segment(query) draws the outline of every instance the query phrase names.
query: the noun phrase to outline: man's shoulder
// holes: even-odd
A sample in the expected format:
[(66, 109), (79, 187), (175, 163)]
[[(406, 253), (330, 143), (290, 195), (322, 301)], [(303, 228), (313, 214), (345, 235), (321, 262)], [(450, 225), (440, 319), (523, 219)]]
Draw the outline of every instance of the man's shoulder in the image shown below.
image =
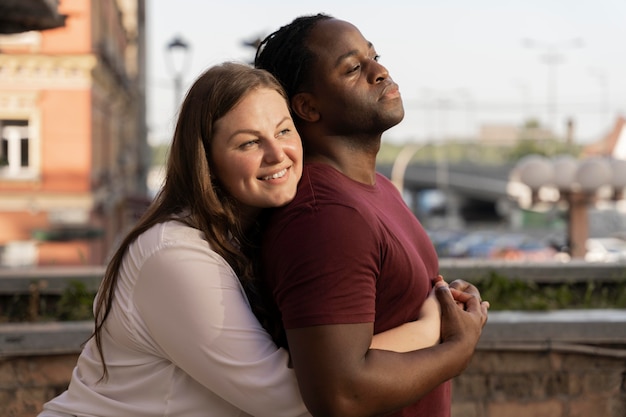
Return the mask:
[(304, 165), (303, 172), (303, 180), (311, 182), (321, 186), (330, 186), (338, 182), (342, 183), (345, 182), (345, 176), (335, 168), (325, 163), (308, 163)]
[(344, 202), (350, 199), (351, 193), (347, 192), (350, 188), (350, 184), (343, 175), (333, 168), (325, 164), (317, 163), (305, 165), (302, 178), (299, 184), (297, 193), (295, 199), (287, 207), (291, 207), (303, 205), (318, 205), (339, 202)]
[(279, 233), (286, 228), (292, 230), (297, 229), (302, 232), (313, 233), (318, 233), (327, 225), (332, 225), (341, 222), (346, 224), (363, 223), (362, 207), (355, 193), (351, 191), (350, 184), (345, 184), (342, 180), (342, 174), (336, 175), (337, 171), (331, 167), (327, 167), (322, 164), (316, 164), (312, 166), (306, 166), (294, 200), (285, 206), (272, 210), (268, 224), (271, 234)]

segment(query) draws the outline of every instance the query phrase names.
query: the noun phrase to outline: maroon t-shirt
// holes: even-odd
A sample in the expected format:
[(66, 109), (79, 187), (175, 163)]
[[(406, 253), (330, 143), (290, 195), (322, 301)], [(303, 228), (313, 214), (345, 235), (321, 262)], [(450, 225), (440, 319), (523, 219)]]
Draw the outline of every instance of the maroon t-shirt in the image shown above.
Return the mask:
[[(306, 164), (295, 201), (274, 212), (263, 242), (264, 273), (282, 316), (284, 326), (288, 329), (331, 324), (349, 324), (374, 322), (374, 332), (378, 333), (417, 319), (421, 306), (432, 286), (431, 281), (438, 275), (438, 259), (434, 248), (424, 229), (408, 208), (394, 185), (382, 175), (377, 174), (375, 186), (366, 185), (352, 180), (326, 164)], [(413, 416), (446, 417), (450, 415), (450, 384), (446, 382), (415, 403), (392, 416)]]

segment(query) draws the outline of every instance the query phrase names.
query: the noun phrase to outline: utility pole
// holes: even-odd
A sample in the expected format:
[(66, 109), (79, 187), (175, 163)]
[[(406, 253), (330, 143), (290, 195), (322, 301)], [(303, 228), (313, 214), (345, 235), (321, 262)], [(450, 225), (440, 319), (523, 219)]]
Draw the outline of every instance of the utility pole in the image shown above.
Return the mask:
[(562, 51), (567, 48), (573, 48), (582, 47), (583, 43), (582, 39), (577, 38), (566, 41), (555, 43), (544, 42), (531, 39), (524, 39), (523, 43), (525, 47), (530, 48), (541, 49), (543, 52), (541, 56), (542, 61), (546, 64), (548, 69), (547, 90), (547, 107), (548, 123), (555, 131), (558, 124), (558, 114), (557, 107), (558, 103), (557, 88), (557, 65), (564, 63), (564, 55)]

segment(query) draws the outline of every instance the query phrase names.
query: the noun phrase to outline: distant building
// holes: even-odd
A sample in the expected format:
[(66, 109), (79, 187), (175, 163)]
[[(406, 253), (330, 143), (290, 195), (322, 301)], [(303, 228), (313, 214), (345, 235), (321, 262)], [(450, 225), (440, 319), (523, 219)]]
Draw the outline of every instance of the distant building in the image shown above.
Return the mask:
[(552, 140), (556, 138), (555, 134), (549, 130), (538, 126), (534, 127), (519, 126), (508, 124), (485, 124), (480, 127), (478, 139), (480, 143), (488, 145), (494, 145), (511, 146), (516, 144), (522, 140), (533, 140), (537, 141), (544, 140)]
[(51, 29), (64, 26), (66, 17), (65, 15), (60, 14), (58, 8), (59, 0), (2, 0), (0, 3), (0, 33), (6, 34), (13, 33), (20, 33), (30, 31)]
[(609, 156), (618, 159), (626, 160), (626, 118), (621, 116), (617, 117), (613, 128), (603, 137), (599, 141), (589, 144), (584, 148), (583, 153), (586, 156)]
[[(34, 31), (4, 30), (0, 40), (0, 266), (103, 264), (120, 235), (130, 227), (147, 201), (146, 179), (149, 161), (145, 122), (145, 0), (63, 0), (54, 16), (61, 16), (63, 25), (53, 29)], [(28, 16), (28, 8), (59, 3), (55, 0), (2, 1), (1, 11), (6, 18), (7, 7), (13, 5)], [(33, 24), (33, 29), (47, 29)]]

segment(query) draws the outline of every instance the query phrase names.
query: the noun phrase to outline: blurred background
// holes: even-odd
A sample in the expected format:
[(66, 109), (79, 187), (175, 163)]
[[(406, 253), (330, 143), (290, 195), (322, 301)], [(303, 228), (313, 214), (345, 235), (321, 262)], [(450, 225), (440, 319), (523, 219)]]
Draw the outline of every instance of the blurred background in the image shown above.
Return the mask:
[(217, 2), (146, 0), (4, 0), (0, 6), (0, 242), (0, 267), (59, 265), (103, 265), (116, 243), (148, 205), (162, 183), (162, 171), (179, 104), (190, 85), (205, 68), (227, 60), (251, 62), (259, 40), (299, 15), (323, 12), (354, 23), (373, 44), (401, 90), (407, 112), (404, 121), (384, 134), (378, 169), (394, 181), (429, 232), (442, 257), (554, 260), (618, 261), (625, 259), (624, 240), (626, 225), (623, 195), (625, 176), (626, 57), (619, 47), (626, 35), (626, 2), (615, 0), (494, 1), (386, 1), (383, 7), (374, 1), (261, 2), (243, 1)]
[(448, 279), (463, 278), (475, 284), (491, 305), (490, 317), (468, 370), (454, 379), (452, 416), (623, 417), (626, 413), (626, 332), (626, 107), (625, 2), (621, 0), (456, 0), (318, 1), (314, 2), (162, 0), (0, 0), (0, 376), (0, 416), (35, 417), (44, 402), (66, 389), (81, 346), (93, 331), (92, 303), (110, 253), (150, 203), (159, 188), (178, 107), (191, 82), (207, 67), (228, 60), (251, 63), (258, 40), (300, 15), (323, 12), (354, 23), (373, 44), (401, 90), (407, 112), (404, 121), (384, 134), (377, 169), (392, 180), (427, 230), (440, 256), (440, 273)]
[(569, 118), (575, 120), (575, 138), (577, 142), (593, 141), (610, 129), (616, 113), (623, 112), (626, 99), (626, 80), (620, 75), (626, 72), (626, 59), (617, 46), (626, 35), (623, 19), (626, 9), (624, 2), (619, 0), (595, 2), (589, 0), (513, 1), (481, 0), (469, 2), (460, 0), (426, 1), (389, 0), (382, 5), (375, 1), (347, 1), (283, 2), (276, 0), (257, 2), (236, 0), (217, 4), (213, 2), (152, 0), (147, 3), (149, 120), (152, 140), (168, 141), (172, 117), (171, 98), (171, 76), (163, 48), (176, 36), (188, 44), (190, 57), (184, 69), (185, 87), (207, 66), (226, 60), (251, 61), (255, 50), (248, 46), (300, 15), (323, 12), (354, 23), (373, 44), (401, 90), (407, 111), (405, 121), (385, 135), (388, 142), (427, 141), (438, 139), (474, 140), (492, 135), (512, 135), (511, 129), (531, 119), (556, 135), (564, 136)]

